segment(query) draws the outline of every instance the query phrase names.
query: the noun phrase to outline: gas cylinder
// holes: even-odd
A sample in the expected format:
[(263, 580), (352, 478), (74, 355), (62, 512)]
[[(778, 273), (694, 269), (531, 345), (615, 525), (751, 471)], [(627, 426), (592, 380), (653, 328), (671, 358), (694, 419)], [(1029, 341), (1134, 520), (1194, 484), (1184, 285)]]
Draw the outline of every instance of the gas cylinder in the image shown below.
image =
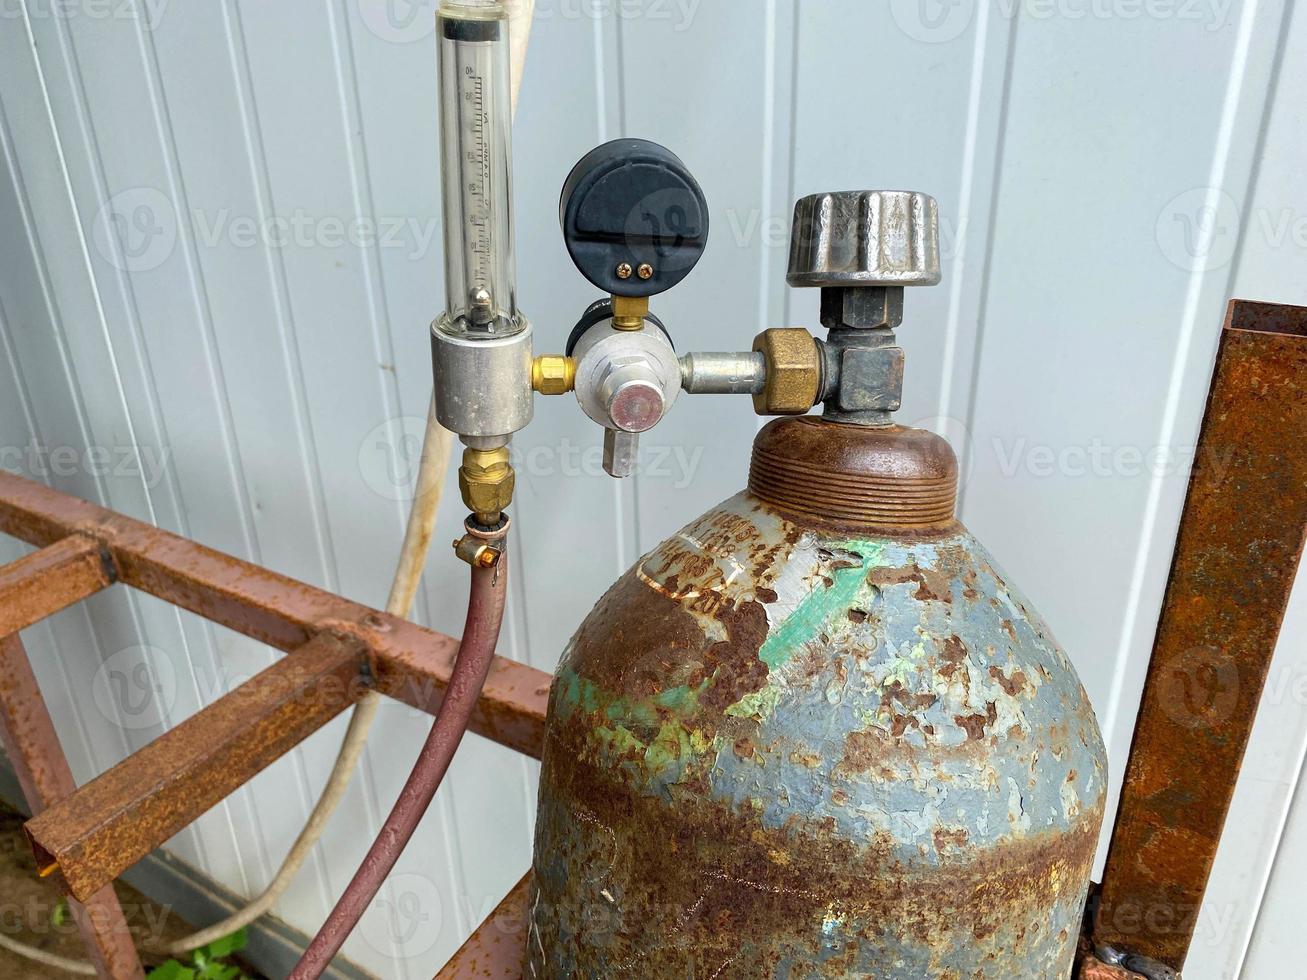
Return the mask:
[[(825, 414), (775, 419), (754, 439), (748, 488), (705, 513), (644, 556), (603, 596), (566, 646), (550, 694), (535, 843), (526, 976), (538, 978), (1069, 978), (1106, 798), (1106, 757), (1097, 721), (1073, 667), (1040, 615), (957, 517), (958, 461), (945, 439), (894, 423), (875, 376), (893, 388), (893, 356), (859, 360), (847, 352), (896, 350), (884, 338), (900, 320), (902, 285), (913, 285), (914, 268), (882, 269), (858, 222), (874, 221), (885, 199), (823, 199), (799, 204), (789, 282), (821, 286), (827, 357), (843, 358), (847, 382), (861, 391), (829, 392)], [(920, 284), (938, 281), (938, 255), (927, 235)], [(888, 375), (865, 369), (868, 363), (890, 363)]]

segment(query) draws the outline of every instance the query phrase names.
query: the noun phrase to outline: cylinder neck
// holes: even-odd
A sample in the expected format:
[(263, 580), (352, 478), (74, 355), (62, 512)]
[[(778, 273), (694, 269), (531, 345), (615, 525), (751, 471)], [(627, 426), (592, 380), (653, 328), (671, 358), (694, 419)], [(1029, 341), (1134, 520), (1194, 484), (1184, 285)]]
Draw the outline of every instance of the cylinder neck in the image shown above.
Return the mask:
[(951, 533), (958, 527), (955, 517), (959, 470), (956, 456), (946, 440), (928, 431), (895, 425), (873, 426), (843, 423), (813, 416), (779, 419), (765, 426), (755, 438), (748, 489), (765, 502), (802, 522), (815, 522), (864, 531), (882, 531), (893, 534), (940, 535)]

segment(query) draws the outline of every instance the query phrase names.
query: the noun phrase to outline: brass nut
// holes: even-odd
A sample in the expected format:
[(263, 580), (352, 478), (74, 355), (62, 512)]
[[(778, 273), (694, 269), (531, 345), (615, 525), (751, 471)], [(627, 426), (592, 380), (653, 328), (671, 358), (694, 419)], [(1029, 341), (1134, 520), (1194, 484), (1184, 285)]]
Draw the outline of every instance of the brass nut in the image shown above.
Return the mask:
[(515, 473), (509, 462), (509, 453), (506, 447), (492, 450), (480, 450), (469, 448), (464, 450), (462, 465), (459, 470), (459, 486), (464, 503), (482, 524), (494, 524), (511, 503), (515, 485)]
[(561, 355), (543, 355), (535, 358), (532, 365), (532, 385), (534, 390), (543, 395), (559, 395), (572, 391), (575, 385), (576, 369), (575, 359)]
[(631, 331), (639, 330), (643, 328), (645, 318), (649, 312), (649, 297), (627, 297), (614, 295), (612, 299), (613, 325), (616, 329)]
[(764, 354), (766, 365), (766, 376), (763, 390), (753, 396), (755, 411), (761, 415), (799, 415), (807, 413), (820, 399), (822, 372), (821, 355), (816, 341), (807, 330), (800, 328), (774, 328), (763, 331), (754, 341), (753, 350)]

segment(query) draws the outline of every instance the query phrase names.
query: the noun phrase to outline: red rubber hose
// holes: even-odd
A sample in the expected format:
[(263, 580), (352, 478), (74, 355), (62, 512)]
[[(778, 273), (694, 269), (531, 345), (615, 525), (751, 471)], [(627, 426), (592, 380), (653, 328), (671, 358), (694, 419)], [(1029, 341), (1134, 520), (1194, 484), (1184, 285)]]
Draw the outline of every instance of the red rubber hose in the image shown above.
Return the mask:
[(397, 801), (350, 884), (292, 972), (288, 980), (315, 980), (323, 973), (370, 904), (423, 818), (465, 733), (492, 662), (505, 608), (507, 561), (502, 555), (495, 567), (485, 568), (473, 565), (467, 618), (452, 676), (431, 731)]

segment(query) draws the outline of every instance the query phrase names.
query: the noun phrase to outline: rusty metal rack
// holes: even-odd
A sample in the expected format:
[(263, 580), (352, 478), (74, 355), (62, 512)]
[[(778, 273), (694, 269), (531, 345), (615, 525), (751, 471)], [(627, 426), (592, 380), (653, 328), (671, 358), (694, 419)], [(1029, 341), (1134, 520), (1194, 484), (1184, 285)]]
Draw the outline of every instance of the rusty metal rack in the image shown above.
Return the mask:
[[(141, 978), (142, 969), (111, 885), (115, 878), (372, 689), (433, 714), (447, 685), (458, 641), (19, 477), (0, 473), (0, 530), (41, 549), (0, 569), (0, 733), (34, 815), (26, 827), (42, 872), (68, 893), (89, 953), (102, 977)], [(1149, 962), (1178, 971), (1183, 967), (1307, 530), (1307, 309), (1236, 301), (1230, 304), (1171, 572), (1090, 943), (1134, 954), (1109, 967), (1086, 954), (1081, 977), (1129, 977)], [(76, 788), (18, 632), (115, 583), (126, 584), (287, 652), (287, 656), (85, 785)], [(541, 756), (549, 675), (498, 657), (471, 726), (478, 733), (533, 758)], [(520, 978), (529, 881), (525, 877), (439, 976)], [(1223, 681), (1214, 701), (1195, 715), (1175, 712), (1176, 683), (1196, 671)], [(1166, 930), (1147, 927), (1158, 919), (1139, 911), (1167, 909)]]

